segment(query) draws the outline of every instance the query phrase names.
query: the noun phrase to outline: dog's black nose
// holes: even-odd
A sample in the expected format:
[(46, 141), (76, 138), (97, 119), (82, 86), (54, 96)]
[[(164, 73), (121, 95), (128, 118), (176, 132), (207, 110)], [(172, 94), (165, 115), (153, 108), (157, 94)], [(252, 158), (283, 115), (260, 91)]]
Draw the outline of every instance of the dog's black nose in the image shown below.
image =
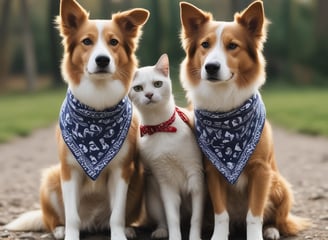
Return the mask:
[(109, 57), (105, 56), (98, 56), (95, 60), (98, 67), (100, 68), (104, 68), (108, 66), (110, 62), (110, 61)]
[(214, 75), (217, 74), (220, 69), (220, 63), (216, 62), (214, 63), (209, 63), (205, 65), (206, 72), (210, 75)]

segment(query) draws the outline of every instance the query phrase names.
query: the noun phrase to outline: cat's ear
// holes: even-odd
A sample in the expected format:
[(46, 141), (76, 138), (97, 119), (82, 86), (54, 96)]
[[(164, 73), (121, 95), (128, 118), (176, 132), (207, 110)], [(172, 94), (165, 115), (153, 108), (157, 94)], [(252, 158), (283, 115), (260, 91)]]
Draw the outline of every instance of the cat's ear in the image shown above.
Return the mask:
[(169, 59), (167, 54), (163, 54), (159, 59), (155, 66), (155, 69), (159, 71), (166, 77), (170, 76), (169, 75)]

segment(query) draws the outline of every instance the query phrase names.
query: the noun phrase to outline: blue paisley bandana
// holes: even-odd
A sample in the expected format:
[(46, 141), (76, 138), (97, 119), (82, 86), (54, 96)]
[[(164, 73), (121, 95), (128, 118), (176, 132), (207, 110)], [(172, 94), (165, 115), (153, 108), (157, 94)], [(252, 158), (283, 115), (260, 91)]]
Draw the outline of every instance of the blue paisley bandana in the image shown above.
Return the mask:
[(63, 138), (68, 147), (85, 172), (92, 180), (96, 180), (100, 173), (115, 156), (119, 152), (128, 133), (132, 118), (132, 105), (127, 96), (117, 106), (101, 111), (97, 111), (83, 104), (77, 100), (69, 90), (62, 105), (60, 113), (60, 126)]
[(195, 130), (198, 143), (203, 152), (206, 156), (224, 176), (231, 184), (235, 183), (242, 172), (246, 164), (256, 147), (261, 135), (264, 126), (266, 114), (265, 107), (259, 94), (255, 94), (242, 105), (241, 107), (230, 112), (211, 112), (204, 110), (195, 110)]

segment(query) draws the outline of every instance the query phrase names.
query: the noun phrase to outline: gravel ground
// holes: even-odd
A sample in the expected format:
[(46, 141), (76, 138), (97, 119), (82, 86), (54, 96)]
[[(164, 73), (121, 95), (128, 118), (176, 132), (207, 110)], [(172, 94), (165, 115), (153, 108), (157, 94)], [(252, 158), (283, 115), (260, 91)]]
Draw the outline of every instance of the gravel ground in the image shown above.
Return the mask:
[[(275, 127), (274, 132), (275, 144), (278, 164), (281, 172), (293, 185), (296, 200), (293, 212), (300, 216), (310, 218), (314, 224), (313, 227), (301, 233), (298, 237), (288, 238), (288, 240), (305, 239), (321, 240), (328, 239), (328, 138), (305, 136), (289, 132)], [(28, 137), (16, 139), (8, 143), (0, 145), (0, 163), (1, 167), (0, 182), (0, 239), (23, 239), (27, 240), (42, 239), (52, 239), (51, 235), (47, 233), (10, 233), (3, 230), (1, 227), (25, 211), (39, 209), (38, 196), (39, 182), (41, 170), (57, 162), (57, 154), (54, 133), (54, 127), (44, 129), (38, 130)], [(105, 234), (94, 236), (88, 234), (80, 238), (84, 240), (107, 239)], [(150, 232), (138, 229), (138, 239), (147, 240)], [(229, 238), (235, 240), (243, 239), (242, 237), (233, 237)], [(208, 234), (203, 238), (208, 239)]]

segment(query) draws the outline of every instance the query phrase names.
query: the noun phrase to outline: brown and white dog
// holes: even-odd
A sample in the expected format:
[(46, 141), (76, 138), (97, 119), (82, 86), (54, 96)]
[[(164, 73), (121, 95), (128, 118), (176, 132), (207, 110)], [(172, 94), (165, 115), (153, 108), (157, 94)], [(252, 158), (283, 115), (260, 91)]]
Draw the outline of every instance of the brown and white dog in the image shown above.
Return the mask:
[[(56, 166), (45, 171), (41, 186), (41, 211), (29, 212), (5, 227), (11, 230), (35, 230), (46, 229), (52, 231), (57, 239), (77, 240), (81, 230), (90, 231), (100, 231), (110, 228), (112, 240), (126, 240), (125, 226), (137, 220), (140, 210), (142, 194), (142, 173), (136, 158), (136, 140), (139, 134), (138, 118), (132, 113), (132, 106), (127, 97), (134, 73), (137, 68), (137, 60), (135, 54), (141, 32), (142, 25), (148, 20), (149, 14), (147, 10), (138, 8), (114, 14), (111, 20), (90, 20), (87, 12), (74, 0), (61, 0), (60, 15), (57, 20), (64, 46), (64, 56), (62, 64), (62, 72), (64, 79), (68, 84), (68, 92), (61, 110), (60, 122), (57, 133), (57, 137), (60, 165)], [(131, 232), (127, 236), (131, 237), (135, 233)]]
[(186, 56), (181, 65), (181, 82), (187, 93), (188, 99), (193, 106), (195, 115), (195, 130), (199, 144), (206, 158), (204, 163), (208, 188), (214, 211), (214, 229), (212, 240), (227, 240), (229, 233), (229, 224), (246, 224), (247, 240), (260, 240), (264, 237), (270, 239), (279, 239), (280, 235), (294, 235), (306, 227), (307, 222), (290, 214), (293, 198), (291, 189), (288, 183), (280, 174), (276, 165), (272, 135), (270, 124), (265, 118), (265, 109), (258, 90), (265, 83), (265, 62), (262, 51), (266, 36), (268, 21), (264, 16), (263, 2), (255, 1), (241, 13), (236, 13), (232, 22), (226, 22), (214, 21), (211, 14), (203, 11), (188, 3), (184, 2), (180, 3), (182, 28), (181, 39)]

